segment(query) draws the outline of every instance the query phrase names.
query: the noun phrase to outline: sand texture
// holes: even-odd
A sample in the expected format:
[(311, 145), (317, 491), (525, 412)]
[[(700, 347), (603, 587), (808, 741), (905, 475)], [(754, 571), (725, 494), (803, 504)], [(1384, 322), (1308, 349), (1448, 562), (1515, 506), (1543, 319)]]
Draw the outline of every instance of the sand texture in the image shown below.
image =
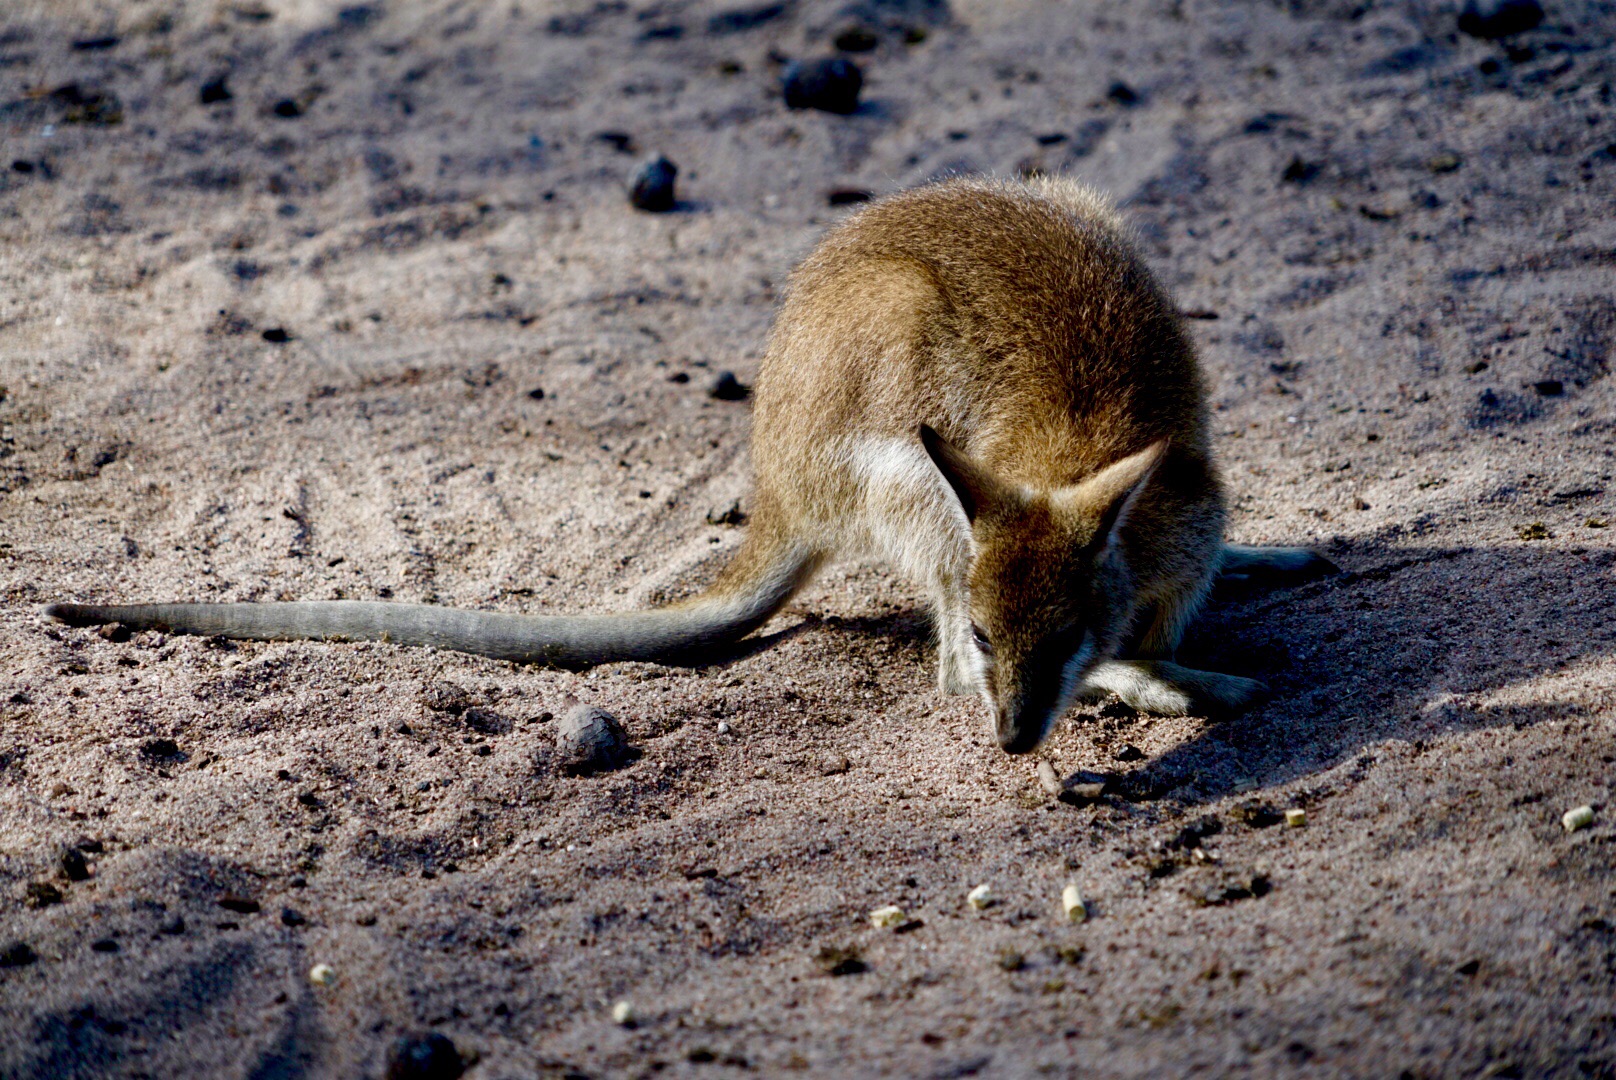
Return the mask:
[[(4, 0), (0, 12), (0, 1069), (4, 1077), (382, 1077), (399, 1036), (440, 1031), (486, 1080), (550, 1075), (1616, 1077), (1616, 389), (1609, 377), (1616, 337), (1616, 8), (1553, 1), (1541, 26), (1498, 42), (1457, 32), (1459, 5), (1315, 0), (712, 2)], [(701, 668), (624, 663), (572, 674), (382, 644), (244, 643), (50, 626), (41, 602), (378, 597), (528, 612), (607, 611), (679, 598), (711, 580), (745, 531), (749, 406), (708, 393), (721, 370), (751, 384), (786, 274), (859, 190), (883, 194), (946, 174), (1072, 173), (1117, 195), (1202, 350), (1235, 541), (1313, 545), (1345, 573), (1281, 590), (1225, 589), (1185, 643), (1194, 663), (1268, 681), (1272, 700), (1238, 720), (1147, 719), (1114, 702), (1076, 707), (1036, 757), (1110, 778), (1099, 799), (1052, 800), (1028, 759), (996, 749), (980, 701), (937, 696), (929, 627), (917, 589), (880, 566), (835, 565), (746, 647)], [(866, 83), (852, 115), (786, 108), (783, 61), (826, 56), (851, 25)], [(616, 715), (638, 756), (590, 776), (561, 769), (553, 729), (574, 699)], [(678, 164), (677, 204), (664, 214), (629, 206), (629, 175), (656, 152)], [(890, 903), (906, 914), (898, 930), (873, 928), (867, 913)], [(1088, 899), (1086, 923), (1061, 913), (1069, 881)], [(1560, 815), (1585, 804), (1593, 824), (1568, 833)], [(965, 895), (986, 882), (997, 902), (978, 912)]]

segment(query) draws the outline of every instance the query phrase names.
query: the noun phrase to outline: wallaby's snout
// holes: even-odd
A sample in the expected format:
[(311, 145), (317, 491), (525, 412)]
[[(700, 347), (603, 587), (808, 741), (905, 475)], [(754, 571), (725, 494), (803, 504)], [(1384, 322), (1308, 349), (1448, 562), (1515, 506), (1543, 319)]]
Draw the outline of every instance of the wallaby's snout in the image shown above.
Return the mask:
[(1047, 713), (1039, 715), (1029, 715), (1013, 705), (998, 703), (995, 709), (997, 738), (1000, 746), (1006, 753), (1018, 755), (1033, 752), (1041, 742), (1049, 725)]

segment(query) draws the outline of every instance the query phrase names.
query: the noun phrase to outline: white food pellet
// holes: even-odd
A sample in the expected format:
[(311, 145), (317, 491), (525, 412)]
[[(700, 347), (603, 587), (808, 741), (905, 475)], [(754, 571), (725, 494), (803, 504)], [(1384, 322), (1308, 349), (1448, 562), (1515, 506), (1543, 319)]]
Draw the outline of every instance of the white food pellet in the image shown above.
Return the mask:
[(635, 1015), (631, 1003), (625, 1000), (621, 1000), (612, 1005), (611, 1015), (614, 1022), (623, 1026), (631, 1026), (635, 1021)]
[(981, 884), (970, 890), (967, 896), (967, 901), (970, 906), (977, 910), (985, 909), (993, 903), (994, 899), (990, 886), (986, 884)]
[(1594, 812), (1591, 806), (1583, 805), (1568, 811), (1562, 816), (1562, 824), (1567, 832), (1574, 832), (1591, 825), (1594, 819)]
[(1285, 811), (1285, 820), (1288, 827), (1295, 828), (1299, 828), (1304, 827), (1307, 823), (1307, 818), (1305, 809), (1299, 808), (1290, 808)]
[(716, 728), (717, 734), (722, 735), (728, 734), (731, 730), (730, 725), (726, 722), (719, 722)]
[(893, 928), (905, 922), (906, 916), (903, 910), (895, 905), (888, 905), (872, 910), (869, 915), (872, 925), (879, 929)]
[(309, 972), (309, 979), (311, 983), (320, 986), (328, 986), (335, 982), (336, 974), (334, 969), (329, 965), (322, 963), (313, 966)]
[(1086, 921), (1088, 915), (1086, 902), (1077, 883), (1073, 882), (1066, 885), (1062, 893), (1062, 906), (1068, 920), (1074, 922)]

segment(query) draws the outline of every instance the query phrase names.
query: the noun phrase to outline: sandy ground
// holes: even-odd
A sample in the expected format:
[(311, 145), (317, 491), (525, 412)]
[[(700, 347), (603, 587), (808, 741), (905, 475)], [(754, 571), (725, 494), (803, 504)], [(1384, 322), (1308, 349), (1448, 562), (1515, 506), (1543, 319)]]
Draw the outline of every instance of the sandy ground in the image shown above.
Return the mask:
[[(488, 1080), (545, 1075), (1616, 1076), (1616, 635), (1612, 266), (1616, 266), (1616, 13), (1608, 3), (1552, 3), (1544, 25), (1501, 44), (1456, 34), (1457, 3), (1213, 0), (1111, 4), (983, 0), (760, 4), (640, 3), (8, 0), (0, 13), (0, 1068), (5, 1077), (379, 1077), (400, 1034), (443, 1032)], [(1077, 708), (1040, 756), (1115, 777), (1097, 803), (1059, 804), (991, 741), (978, 702), (938, 698), (917, 591), (879, 567), (836, 566), (749, 648), (704, 669), (618, 664), (580, 675), (380, 645), (245, 644), (52, 628), (34, 613), (42, 601), (386, 597), (525, 611), (604, 611), (683, 595), (713, 576), (742, 530), (707, 522), (746, 493), (748, 407), (706, 394), (720, 369), (750, 383), (783, 276), (834, 219), (833, 190), (888, 192), (947, 172), (1079, 174), (1121, 198), (1203, 348), (1237, 541), (1314, 544), (1347, 573), (1280, 592), (1229, 592), (1200, 621), (1186, 652), (1274, 686), (1272, 702), (1237, 721), (1147, 720), (1117, 705)], [(835, 34), (859, 21), (875, 32), (862, 108), (851, 117), (786, 110), (780, 60), (830, 54)], [(552, 717), (569, 694), (617, 713), (643, 755), (625, 770), (577, 779), (552, 767)], [(629, 208), (624, 178), (651, 151), (679, 163), (681, 205), (659, 216)], [(1071, 880), (1092, 899), (1088, 923), (1066, 924), (1057, 898)], [(872, 929), (865, 913), (893, 902), (914, 919), (905, 933)], [(1586, 803), (1594, 825), (1567, 834), (1561, 813)], [(964, 894), (985, 881), (1000, 902), (973, 913)], [(1304, 829), (1266, 823), (1285, 808), (1306, 808)], [(865, 971), (827, 974), (853, 951)]]

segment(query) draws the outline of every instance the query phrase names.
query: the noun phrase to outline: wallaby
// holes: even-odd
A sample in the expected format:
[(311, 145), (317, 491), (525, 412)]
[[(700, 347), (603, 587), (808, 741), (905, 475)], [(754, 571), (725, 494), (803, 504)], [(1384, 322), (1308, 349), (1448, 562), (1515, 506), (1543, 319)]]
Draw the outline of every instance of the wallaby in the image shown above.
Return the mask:
[(1021, 183), (953, 179), (877, 200), (831, 231), (793, 274), (756, 382), (751, 523), (743, 544), (713, 585), (695, 598), (660, 609), (598, 616), (529, 616), (386, 602), (335, 601), (267, 604), (49, 605), (46, 615), (76, 625), (108, 624), (247, 639), (383, 640), (559, 666), (699, 657), (758, 628), (835, 555), (874, 555), (925, 587), (934, 603), (941, 692), (982, 694), (993, 714), (999, 743), (1009, 753), (1031, 752), (1078, 695), (1113, 692), (1137, 709), (1158, 715), (1242, 709), (1266, 689), (1256, 680), (1186, 668), (1173, 662), (1174, 651), (1220, 570), (1301, 572), (1330, 566), (1308, 550), (1225, 547), (1223, 492), (1210, 455), (1203, 385), (1180, 316), (1131, 243), (1115, 208), (1097, 192), (1067, 179), (1039, 179)]

